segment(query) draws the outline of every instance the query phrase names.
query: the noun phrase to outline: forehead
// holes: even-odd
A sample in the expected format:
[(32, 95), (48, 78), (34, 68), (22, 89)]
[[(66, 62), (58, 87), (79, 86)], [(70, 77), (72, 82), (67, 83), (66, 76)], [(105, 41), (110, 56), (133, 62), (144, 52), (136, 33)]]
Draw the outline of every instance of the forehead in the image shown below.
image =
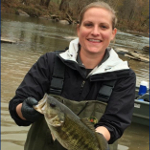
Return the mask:
[(112, 23), (112, 13), (108, 10), (104, 8), (93, 7), (88, 9), (87, 9), (84, 14), (83, 17), (82, 21), (89, 21), (87, 20), (91, 21), (95, 19), (97, 20), (95, 21), (107, 21)]

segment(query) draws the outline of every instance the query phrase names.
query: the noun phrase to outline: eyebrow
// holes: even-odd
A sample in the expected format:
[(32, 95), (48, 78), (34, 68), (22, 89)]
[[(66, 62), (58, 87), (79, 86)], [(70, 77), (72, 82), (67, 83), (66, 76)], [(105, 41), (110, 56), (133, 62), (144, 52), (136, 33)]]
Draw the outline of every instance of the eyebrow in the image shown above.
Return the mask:
[[(98, 24), (107, 25), (109, 26), (109, 24), (104, 22), (102, 22)], [(82, 23), (92, 23), (93, 25), (93, 21), (85, 21)]]

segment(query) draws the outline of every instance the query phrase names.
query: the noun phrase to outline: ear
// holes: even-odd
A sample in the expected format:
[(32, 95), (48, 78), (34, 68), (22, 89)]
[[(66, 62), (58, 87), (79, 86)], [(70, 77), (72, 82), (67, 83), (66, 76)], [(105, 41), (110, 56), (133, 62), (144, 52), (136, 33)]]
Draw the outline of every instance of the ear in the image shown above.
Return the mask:
[(112, 35), (111, 40), (113, 40), (114, 39), (117, 32), (117, 29), (115, 27), (112, 32)]
[(76, 31), (78, 36), (79, 36), (80, 25), (78, 24), (77, 23)]

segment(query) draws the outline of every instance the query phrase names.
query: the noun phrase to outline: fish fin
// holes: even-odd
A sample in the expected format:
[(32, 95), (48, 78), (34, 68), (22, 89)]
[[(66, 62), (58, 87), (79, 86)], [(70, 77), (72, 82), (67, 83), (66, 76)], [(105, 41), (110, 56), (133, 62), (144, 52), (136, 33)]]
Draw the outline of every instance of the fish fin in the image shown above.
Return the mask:
[(54, 142), (56, 139), (53, 133), (51, 131), (51, 135)]
[(95, 130), (94, 126), (90, 121), (88, 118), (83, 118), (81, 119), (80, 119), (82, 123), (88, 127), (88, 128), (94, 132), (95, 132)]

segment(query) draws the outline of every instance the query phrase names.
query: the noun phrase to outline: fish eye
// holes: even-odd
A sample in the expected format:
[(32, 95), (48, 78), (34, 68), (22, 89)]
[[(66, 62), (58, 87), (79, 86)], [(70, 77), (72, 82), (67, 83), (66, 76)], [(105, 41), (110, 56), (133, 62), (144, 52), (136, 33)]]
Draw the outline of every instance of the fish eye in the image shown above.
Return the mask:
[(53, 103), (48, 104), (51, 105), (49, 106), (53, 108), (57, 106)]

